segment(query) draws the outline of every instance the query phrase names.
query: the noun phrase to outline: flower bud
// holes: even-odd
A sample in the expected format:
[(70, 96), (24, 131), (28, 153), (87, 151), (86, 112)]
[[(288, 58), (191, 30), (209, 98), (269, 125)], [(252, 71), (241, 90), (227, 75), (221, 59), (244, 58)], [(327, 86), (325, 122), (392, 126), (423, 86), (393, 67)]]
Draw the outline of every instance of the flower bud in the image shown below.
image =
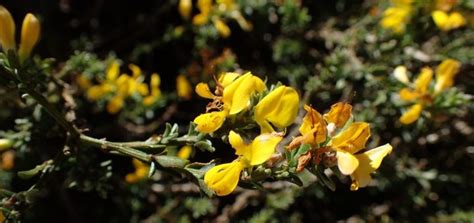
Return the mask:
[(15, 25), (12, 17), (8, 10), (4, 7), (0, 5), (0, 43), (5, 53), (9, 50), (14, 50), (15, 48)]
[(30, 54), (34, 46), (35, 46), (39, 39), (40, 31), (40, 25), (39, 21), (33, 14), (29, 13), (24, 17), (21, 33), (21, 41), (20, 45), (19, 54), (20, 62), (23, 62)]

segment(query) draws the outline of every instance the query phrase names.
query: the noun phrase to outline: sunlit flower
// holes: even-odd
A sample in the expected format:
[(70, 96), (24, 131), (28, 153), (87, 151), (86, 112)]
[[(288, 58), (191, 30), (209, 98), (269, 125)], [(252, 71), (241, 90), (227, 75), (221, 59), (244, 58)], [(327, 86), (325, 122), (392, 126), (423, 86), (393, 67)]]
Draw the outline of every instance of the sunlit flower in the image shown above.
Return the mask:
[(434, 85), (434, 89), (430, 90), (430, 84), (433, 78), (433, 70), (428, 67), (423, 68), (413, 84), (408, 83), (409, 87), (402, 88), (399, 92), (400, 99), (404, 101), (414, 103), (403, 114), (400, 118), (400, 122), (403, 124), (410, 124), (416, 121), (420, 117), (424, 107), (431, 104), (436, 96), (440, 93), (453, 85), (455, 76), (459, 71), (461, 65), (458, 61), (451, 59), (446, 59), (436, 68), (436, 81)]
[(240, 174), (243, 169), (262, 164), (268, 160), (275, 151), (277, 144), (281, 141), (282, 137), (275, 134), (262, 134), (258, 136), (248, 145), (241, 136), (233, 131), (229, 132), (229, 141), (231, 145), (235, 150), (235, 154), (239, 156), (237, 159), (230, 163), (222, 164), (216, 166), (210, 169), (204, 176), (204, 181), (209, 188), (215, 191), (216, 195), (223, 196), (230, 194), (236, 187), (240, 178)]
[(135, 169), (136, 170), (132, 173), (127, 174), (125, 177), (125, 181), (129, 183), (134, 183), (138, 182), (143, 179), (147, 177), (149, 170), (149, 166), (141, 161), (137, 159), (133, 159), (132, 162)]
[(263, 81), (249, 72), (241, 76), (235, 73), (226, 73), (219, 78), (215, 92), (216, 94), (212, 93), (208, 85), (204, 83), (199, 83), (196, 87), (196, 93), (202, 97), (215, 100), (209, 105), (207, 110), (219, 110), (202, 114), (195, 118), (194, 122), (197, 126), (197, 130), (204, 133), (212, 133), (221, 127), (224, 122), (226, 117), (230, 115), (234, 115), (248, 108), (250, 104), (250, 98), (253, 94), (264, 91), (266, 87)]
[(178, 74), (176, 81), (176, 85), (177, 93), (179, 97), (187, 100), (191, 99), (193, 91), (191, 84), (188, 80), (185, 75), (180, 74), (179, 76)]
[(453, 12), (449, 13), (449, 14), (445, 12), (440, 10), (437, 10), (432, 12), (432, 16), (433, 20), (437, 27), (443, 31), (448, 31), (454, 29), (456, 29), (465, 25), (466, 21), (464, 17), (458, 12)]
[(357, 153), (365, 148), (366, 143), (370, 136), (370, 131), (369, 124), (364, 122), (354, 122), (347, 128), (331, 139), (329, 146), (336, 151), (337, 163), (338, 167), (342, 174), (351, 176), (353, 182), (351, 186), (351, 190), (357, 190), (358, 188), (367, 186), (371, 179), (370, 174), (377, 169), (385, 156), (391, 152), (392, 148), (389, 144), (361, 153)]
[(383, 28), (389, 29), (397, 33), (401, 33), (405, 31), (406, 27), (411, 15), (412, 8), (411, 3), (412, 5), (412, 0), (392, 0), (392, 6), (386, 9), (383, 14), (383, 17), (380, 23)]
[(279, 86), (263, 98), (255, 107), (255, 119), (257, 123), (260, 127), (262, 133), (269, 133), (274, 131), (273, 126), (281, 129), (291, 125), (294, 121), (298, 112), (299, 104), (299, 96), (295, 89), (289, 87), (283, 86)]

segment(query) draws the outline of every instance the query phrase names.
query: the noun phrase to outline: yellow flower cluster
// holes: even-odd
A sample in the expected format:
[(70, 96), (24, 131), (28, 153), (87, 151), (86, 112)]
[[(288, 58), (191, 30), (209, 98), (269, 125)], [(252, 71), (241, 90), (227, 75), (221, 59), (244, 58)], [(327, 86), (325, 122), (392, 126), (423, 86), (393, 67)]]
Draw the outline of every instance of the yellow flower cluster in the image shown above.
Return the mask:
[[(431, 16), (435, 24), (439, 29), (443, 31), (447, 31), (461, 27), (466, 24), (466, 20), (463, 16), (459, 11), (452, 11), (452, 8), (457, 4), (457, 0), (437, 0), (433, 3), (428, 2), (423, 4), (430, 8), (431, 12)], [(380, 23), (383, 28), (389, 29), (396, 33), (402, 33), (406, 30), (406, 26), (410, 21), (411, 17), (415, 10), (413, 4), (413, 0), (391, 0), (391, 6), (384, 11), (382, 19)]]
[(128, 68), (132, 71), (132, 75), (124, 74), (120, 74), (120, 65), (118, 61), (113, 61), (106, 70), (105, 79), (101, 79), (97, 85), (92, 85), (89, 79), (82, 75), (78, 75), (77, 82), (80, 87), (86, 90), (86, 96), (91, 101), (97, 101), (101, 99), (105, 99), (108, 101), (106, 108), (109, 113), (113, 114), (117, 113), (122, 109), (127, 98), (137, 94), (143, 98), (143, 104), (146, 106), (150, 106), (159, 100), (161, 96), (160, 85), (160, 76), (155, 73), (152, 74), (149, 86), (143, 82), (144, 77), (140, 68), (133, 64), (129, 64)]
[(204, 180), (207, 186), (215, 191), (217, 195), (223, 196), (232, 192), (238, 184), (242, 170), (261, 164), (267, 161), (275, 151), (277, 145), (281, 140), (283, 134), (277, 133), (275, 128), (282, 129), (292, 124), (296, 117), (299, 105), (299, 97), (296, 91), (292, 88), (285, 86), (278, 86), (263, 97), (255, 106), (251, 107), (252, 96), (258, 93), (264, 93), (267, 89), (265, 83), (261, 79), (249, 72), (243, 75), (236, 73), (223, 73), (218, 80), (214, 93), (212, 93), (208, 85), (204, 83), (199, 83), (196, 87), (196, 92), (202, 97), (214, 100), (208, 105), (207, 110), (216, 110), (199, 115), (194, 121), (197, 130), (203, 133), (212, 133), (220, 128), (228, 117), (235, 116), (246, 112), (253, 113), (253, 119), (260, 127), (261, 134), (256, 137), (249, 144), (237, 133), (231, 130), (228, 136), (230, 145), (235, 149), (235, 154), (239, 156), (234, 162), (218, 165), (210, 169), (206, 174)]
[(399, 118), (400, 122), (404, 124), (410, 124), (414, 122), (419, 118), (424, 107), (431, 105), (437, 95), (453, 85), (455, 76), (459, 71), (461, 65), (460, 62), (452, 59), (446, 59), (436, 68), (436, 81), (430, 89), (430, 87), (433, 77), (433, 70), (428, 67), (424, 67), (414, 82), (410, 83), (407, 74), (407, 70), (404, 66), (400, 66), (395, 69), (394, 74), (395, 78), (401, 82), (407, 85), (407, 87), (402, 88), (399, 92), (400, 99), (406, 102), (412, 103), (411, 107)]
[[(18, 55), (20, 63), (23, 63), (30, 55), (32, 50), (37, 43), (39, 39), (40, 35), (40, 24), (38, 19), (32, 14), (28, 13), (24, 18), (21, 31), (21, 40), (20, 45), (18, 51)], [(4, 52), (8, 52), (10, 50), (16, 51), (15, 30), (16, 28), (13, 19), (11, 15), (7, 9), (0, 5), (0, 43), (2, 47)]]
[[(229, 17), (235, 20), (240, 26), (243, 30), (248, 31), (252, 29), (252, 26), (242, 15), (237, 4), (236, 4), (234, 0), (217, 0), (215, 5), (212, 0), (197, 0), (197, 8), (199, 9), (199, 13), (195, 15), (192, 19), (192, 23), (197, 26), (207, 25), (210, 21), (213, 24), (220, 36), (226, 38), (231, 35), (231, 31), (227, 24), (224, 21), (224, 17)], [(178, 6), (178, 10), (183, 19), (188, 20), (191, 16), (193, 6), (191, 0), (180, 0)]]
[[(249, 72), (243, 75), (235, 73), (225, 73), (219, 78), (214, 95), (210, 90), (209, 86), (204, 83), (199, 83), (196, 87), (197, 94), (205, 98), (214, 100), (208, 105), (207, 110), (218, 110), (202, 114), (195, 118), (194, 122), (197, 126), (197, 130), (203, 133), (211, 133), (219, 129), (223, 124), (227, 117), (234, 115), (247, 110), (250, 105), (251, 96), (257, 93), (261, 93), (266, 90), (266, 86), (261, 79)], [(280, 128), (288, 127), (293, 121), (297, 114), (299, 102), (299, 97), (296, 91), (292, 88), (284, 86), (279, 86), (269, 93), (255, 106), (254, 119), (261, 128), (261, 133), (269, 133), (274, 131), (273, 126)]]
[[(352, 180), (351, 190), (356, 190), (360, 187), (365, 187), (371, 182), (371, 173), (378, 169), (384, 157), (392, 151), (392, 146), (388, 144), (363, 152), (359, 152), (365, 148), (366, 143), (370, 136), (370, 131), (369, 124), (365, 122), (354, 122), (347, 124), (351, 116), (352, 108), (350, 104), (340, 102), (333, 105), (328, 113), (321, 115), (318, 111), (307, 105), (304, 107), (307, 112), (299, 129), (301, 136), (295, 138), (288, 148), (292, 149), (301, 144), (309, 144), (315, 149), (325, 152), (336, 153), (337, 165), (342, 174), (351, 176)], [(320, 162), (319, 155), (315, 154), (316, 162)]]
[(466, 21), (462, 14), (458, 11), (454, 11), (450, 12), (457, 2), (456, 0), (436, 0), (435, 4), (435, 8), (437, 8), (431, 14), (434, 22), (439, 29), (443, 31), (447, 31), (461, 27), (465, 25)]

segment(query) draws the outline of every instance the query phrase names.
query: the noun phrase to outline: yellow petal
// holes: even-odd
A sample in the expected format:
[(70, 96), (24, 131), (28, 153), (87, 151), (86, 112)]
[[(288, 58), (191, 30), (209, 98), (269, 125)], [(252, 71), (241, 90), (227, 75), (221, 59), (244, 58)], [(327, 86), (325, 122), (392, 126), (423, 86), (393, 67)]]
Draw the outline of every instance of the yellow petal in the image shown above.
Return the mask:
[(399, 119), (402, 124), (410, 124), (414, 122), (420, 117), (423, 107), (421, 104), (414, 104), (405, 112), (403, 114)]
[(275, 153), (276, 147), (278, 144), (282, 139), (282, 138), (283, 137), (272, 134), (262, 134), (258, 136), (252, 141), (251, 148), (251, 157), (246, 157), (244, 156), (245, 159), (249, 161), (250, 165), (257, 165), (261, 164), (265, 162)]
[(209, 18), (208, 19), (208, 14), (205, 14), (201, 13), (196, 15), (193, 17), (192, 23), (197, 26), (201, 26), (206, 24), (208, 22)]
[(2, 46), (4, 52), (6, 52), (9, 50), (14, 50), (16, 49), (15, 36), (15, 26), (14, 21), (9, 11), (4, 7), (0, 5), (0, 26), (1, 30), (0, 35), (0, 40), (1, 48)]
[(132, 72), (132, 77), (136, 79), (137, 78), (142, 74), (141, 68), (134, 64), (129, 64), (128, 67)]
[(407, 73), (407, 68), (404, 66), (397, 66), (394, 71), (393, 74), (396, 79), (401, 82), (405, 84), (409, 84), (409, 79)]
[(219, 196), (224, 196), (229, 194), (234, 191), (237, 185), (240, 178), (240, 174), (244, 167), (240, 161), (236, 160), (231, 163), (222, 164), (215, 166), (208, 171), (206, 173), (204, 177), (204, 181), (207, 186), (215, 192)]
[(119, 75), (120, 71), (120, 63), (119, 65), (118, 61), (114, 60), (109, 66), (106, 72), (106, 79), (110, 81), (112, 81), (116, 80)]
[(428, 91), (429, 85), (432, 79), (433, 74), (433, 70), (432, 69), (428, 67), (424, 67), (421, 71), (414, 83), (415, 87), (415, 90), (421, 93), (421, 94), (425, 94)]
[(223, 100), (225, 108), (229, 110), (230, 115), (236, 114), (243, 110), (247, 108), (250, 102), (250, 96), (255, 93), (265, 91), (265, 85), (261, 79), (252, 75), (250, 72), (238, 78), (233, 82), (224, 88), (223, 97), (222, 102)]
[(92, 101), (96, 101), (103, 97), (106, 93), (108, 93), (105, 88), (101, 85), (96, 85), (98, 86), (93, 86), (88, 89), (86, 93), (88, 99)]
[(192, 152), (192, 147), (188, 145), (184, 145), (186, 146), (181, 147), (179, 151), (177, 153), (177, 157), (181, 158), (182, 159), (189, 159), (190, 156)]
[(404, 88), (399, 91), (400, 100), (401, 99), (405, 101), (412, 101), (417, 99), (422, 95), (416, 91), (411, 90), (407, 88)]
[(132, 162), (135, 169), (136, 170), (132, 173), (127, 174), (125, 178), (126, 182), (131, 183), (135, 183), (147, 177), (149, 170), (149, 166), (141, 161), (137, 159), (133, 159)]
[(221, 127), (225, 120), (226, 115), (227, 115), (225, 111), (221, 111), (219, 112), (213, 112), (202, 114), (195, 118), (194, 122), (197, 126), (197, 130), (202, 133), (211, 133), (215, 131)]
[(355, 155), (359, 162), (359, 166), (350, 177), (355, 181), (353, 184), (352, 190), (356, 190), (360, 187), (365, 187), (370, 183), (371, 179), (370, 174), (379, 168), (384, 157), (392, 152), (392, 147), (389, 143), (384, 145), (365, 152), (361, 154)]
[(331, 139), (331, 147), (337, 150), (342, 150), (348, 152), (352, 154), (356, 153), (362, 149), (364, 149), (367, 141), (370, 136), (370, 128), (368, 123), (364, 122), (354, 122), (347, 128)]
[(346, 175), (350, 175), (351, 174), (356, 170), (359, 165), (359, 162), (357, 158), (353, 155), (347, 152), (341, 151), (337, 151), (337, 156), (336, 154), (337, 159), (338, 167), (342, 174)]
[(458, 12), (452, 12), (449, 17), (448, 21), (450, 28), (451, 29), (455, 29), (464, 26), (466, 23), (466, 21), (464, 17)]
[(240, 76), (240, 74), (239, 73), (231, 72), (227, 72), (220, 75), (218, 81), (221, 86), (225, 88), (226, 87), (233, 82), (236, 78)]
[(221, 37), (226, 38), (230, 36), (231, 32), (230, 28), (228, 27), (226, 23), (219, 19), (215, 19), (213, 20), (214, 26), (218, 32)]
[(299, 129), (299, 132), (304, 136), (307, 141), (304, 143), (318, 144), (323, 142), (326, 141), (327, 135), (327, 131), (326, 124), (321, 114), (317, 111), (311, 107), (305, 104), (304, 108), (307, 112), (307, 113), (303, 119), (302, 123)]
[(180, 14), (183, 19), (188, 20), (190, 18), (192, 10), (192, 1), (190, 0), (181, 0), (179, 1), (178, 10)]
[(328, 123), (334, 123), (337, 128), (342, 127), (347, 121), (350, 118), (352, 110), (352, 106), (347, 103), (339, 102), (333, 105), (332, 104), (330, 111), (324, 116)]
[(25, 17), (23, 21), (21, 33), (21, 40), (20, 44), (19, 53), (20, 62), (22, 62), (27, 58), (28, 58), (32, 50), (38, 41), (39, 40), (40, 32), (40, 23), (38, 19), (32, 14), (28, 13)]
[(436, 77), (435, 92), (438, 93), (452, 86), (454, 82), (454, 78), (457, 73), (458, 73), (461, 66), (461, 62), (451, 59), (446, 59), (437, 67), (436, 72)]
[(176, 82), (177, 93), (179, 97), (184, 99), (189, 100), (192, 96), (192, 91), (193, 93), (192, 87), (186, 76), (181, 74), (182, 75), (178, 75)]
[(109, 101), (106, 108), (109, 113), (111, 114), (115, 114), (119, 112), (123, 107), (124, 103), (124, 99), (120, 96), (115, 96)]
[(195, 92), (200, 96), (204, 98), (213, 99), (215, 96), (211, 91), (208, 85), (209, 84), (204, 83), (200, 82), (202, 83), (198, 83), (195, 88)]
[(268, 133), (274, 131), (272, 127), (268, 122), (279, 128), (284, 128), (292, 124), (297, 115), (299, 104), (299, 96), (297, 92), (293, 88), (284, 86), (280, 86), (275, 89), (263, 98), (255, 107), (255, 118), (256, 122), (260, 125), (262, 133)]
[(247, 145), (239, 134), (231, 130), (229, 133), (229, 137), (228, 135), (230, 145), (236, 150), (236, 154), (239, 155), (243, 155), (241, 148), (246, 147), (244, 146), (248, 146)]
[(410, 15), (411, 10), (409, 6), (405, 7), (405, 6), (402, 7), (390, 7), (384, 11), (383, 16), (383, 17), (380, 23), (383, 28), (390, 29), (396, 33), (400, 33), (404, 32)]

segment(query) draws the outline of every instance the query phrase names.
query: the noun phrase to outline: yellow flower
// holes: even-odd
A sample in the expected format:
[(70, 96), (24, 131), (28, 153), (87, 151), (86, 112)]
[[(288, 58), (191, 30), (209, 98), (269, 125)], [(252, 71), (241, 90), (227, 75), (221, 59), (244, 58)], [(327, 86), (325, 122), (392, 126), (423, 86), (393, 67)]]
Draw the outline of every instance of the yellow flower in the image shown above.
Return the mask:
[(230, 36), (231, 32), (230, 28), (227, 25), (227, 24), (220, 19), (215, 19), (213, 20), (214, 26), (218, 32), (221, 37), (226, 38)]
[(446, 59), (437, 67), (436, 72), (436, 76), (435, 93), (438, 93), (452, 86), (454, 82), (454, 78), (457, 73), (458, 73), (461, 66), (461, 62), (451, 59)]
[(16, 49), (15, 36), (15, 26), (14, 21), (10, 13), (7, 9), (0, 5), (0, 42), (1, 46), (6, 53), (8, 50), (14, 50)]
[(403, 113), (399, 120), (402, 124), (406, 124), (406, 125), (410, 124), (414, 122), (420, 117), (423, 107), (421, 104), (417, 103), (417, 104), (412, 105), (408, 110)]
[(213, 5), (212, 2), (212, 0), (198, 0), (197, 5), (197, 7), (200, 11), (200, 13), (194, 16), (193, 19), (193, 24), (198, 26), (205, 25), (209, 20), (209, 15)]
[(241, 171), (246, 168), (262, 164), (268, 160), (275, 151), (277, 144), (281, 141), (282, 137), (274, 134), (262, 134), (258, 136), (249, 144), (245, 143), (241, 136), (233, 131), (229, 132), (229, 142), (235, 150), (235, 152), (239, 157), (234, 161), (230, 163), (222, 164), (216, 166), (210, 169), (204, 176), (204, 181), (209, 188), (215, 191), (216, 195), (223, 196), (230, 194), (237, 186), (240, 176)]
[(251, 95), (255, 93), (265, 91), (266, 87), (263, 81), (259, 77), (255, 76), (248, 72), (235, 80), (224, 88), (222, 100), (224, 104), (224, 109), (228, 110), (230, 115), (236, 114), (240, 112), (248, 107), (250, 103), (250, 99)]
[(452, 12), (449, 14), (443, 11), (439, 10), (436, 10), (432, 12), (432, 17), (437, 27), (443, 31), (447, 31), (461, 27), (465, 25), (466, 21), (464, 17), (458, 12)]
[(330, 110), (326, 115), (325, 113), (324, 117), (328, 123), (334, 123), (337, 128), (343, 127), (343, 126), (351, 116), (352, 108), (351, 104), (341, 102), (335, 103), (337, 104), (332, 105)]
[(410, 18), (411, 9), (411, 5), (412, 1), (410, 0), (407, 0), (403, 1), (392, 1), (393, 5), (393, 6), (386, 9), (383, 14), (383, 17), (380, 23), (383, 28), (389, 29), (397, 33), (401, 33), (405, 31), (406, 25), (408, 22)]
[(193, 122), (196, 124), (196, 128), (199, 132), (204, 133), (212, 133), (220, 128), (223, 124), (227, 115), (227, 111), (218, 111), (216, 112), (205, 113), (196, 117)]
[(34, 46), (35, 46), (39, 39), (40, 33), (40, 25), (39, 21), (33, 14), (29, 13), (25, 16), (25, 17), (23, 21), (21, 33), (21, 39), (19, 51), (19, 56), (20, 62), (24, 62), (25, 59), (28, 58)]
[(424, 103), (431, 103), (432, 97), (429, 93), (429, 86), (432, 80), (433, 73), (432, 69), (428, 67), (424, 67), (421, 71), (417, 78), (413, 84), (413, 90), (406, 88), (401, 89), (399, 92), (400, 99), (407, 101), (415, 102), (415, 104), (411, 106), (411, 108), (402, 115), (399, 120), (403, 124), (410, 124), (416, 121), (420, 117)]
[(117, 113), (123, 108), (124, 104), (124, 99), (122, 96), (118, 95), (114, 97), (107, 103), (106, 110), (111, 114), (115, 114)]
[(357, 190), (358, 188), (367, 186), (371, 179), (370, 174), (379, 167), (384, 157), (391, 152), (392, 148), (389, 144), (358, 154), (358, 152), (365, 148), (366, 143), (370, 136), (370, 131), (369, 124), (364, 122), (356, 122), (331, 139), (329, 146), (336, 151), (337, 163), (338, 167), (342, 174), (347, 175), (351, 175), (353, 182), (351, 186), (351, 190)]
[(182, 75), (178, 75), (176, 81), (176, 85), (177, 93), (179, 97), (187, 100), (191, 99), (193, 91), (192, 87), (186, 76), (181, 74)]
[(125, 181), (129, 183), (135, 183), (147, 177), (149, 170), (149, 166), (141, 161), (137, 159), (133, 159), (132, 162), (135, 169), (135, 172), (127, 174), (125, 178)]
[(417, 78), (412, 85), (412, 87), (408, 87), (402, 88), (399, 92), (400, 99), (404, 101), (415, 102), (399, 119), (402, 124), (410, 124), (416, 121), (420, 116), (425, 105), (431, 103), (438, 94), (453, 85), (455, 76), (459, 71), (461, 65), (460, 62), (452, 59), (446, 59), (436, 68), (436, 82), (434, 86), (434, 90), (430, 91), (430, 83), (432, 82), (433, 74), (433, 70), (427, 67), (423, 68)]
[(315, 145), (326, 141), (327, 135), (327, 131), (326, 124), (324, 120), (322, 115), (317, 111), (311, 107), (305, 104), (304, 109), (308, 112), (303, 119), (302, 123), (298, 131), (304, 136), (304, 143)]
[(156, 73), (151, 74), (150, 89), (151, 94), (145, 97), (143, 101), (144, 105), (149, 106), (153, 104), (160, 99), (161, 95), (161, 92), (159, 88), (161, 81), (160, 76)]
[(182, 159), (188, 159), (192, 153), (192, 147), (188, 145), (184, 145), (186, 146), (181, 147), (179, 151), (177, 153), (177, 157), (181, 158)]
[(340, 151), (347, 152), (353, 154), (359, 151), (364, 148), (367, 141), (370, 137), (370, 128), (368, 123), (364, 122), (354, 122), (346, 129), (341, 132), (331, 139), (329, 144), (332, 148), (338, 150), (336, 151)]
[(366, 187), (370, 183), (371, 179), (371, 173), (378, 169), (382, 161), (386, 155), (390, 154), (392, 150), (392, 146), (389, 144), (385, 144), (385, 145), (372, 149), (360, 154), (356, 154), (355, 156), (358, 161), (359, 165), (351, 175), (353, 181), (350, 188), (352, 191), (357, 190), (361, 187)]
[(283, 86), (279, 86), (263, 98), (255, 107), (255, 119), (257, 123), (260, 127), (262, 133), (268, 133), (274, 131), (272, 125), (278, 128), (284, 128), (292, 124), (298, 112), (299, 104), (299, 96), (295, 89), (289, 87)]
[(219, 80), (216, 92), (218, 93), (222, 92), (222, 97), (213, 94), (210, 90), (207, 84), (201, 83), (196, 86), (196, 91), (199, 96), (206, 98), (213, 99), (223, 104), (221, 107), (214, 107), (211, 109), (219, 109), (220, 111), (202, 114), (195, 118), (194, 122), (197, 126), (197, 130), (204, 133), (212, 133), (221, 127), (225, 120), (226, 116), (230, 115), (234, 115), (249, 107), (250, 102), (250, 98), (254, 93), (261, 92), (266, 89), (264, 82), (259, 78), (253, 75), (249, 72), (241, 76), (235, 73), (227, 73), (219, 78)]
[(356, 122), (340, 133), (333, 138), (329, 141), (329, 146), (336, 151), (337, 162), (339, 170), (345, 175), (349, 175), (353, 173), (359, 164), (358, 160), (352, 155), (365, 148), (365, 144), (370, 136), (370, 131), (369, 124), (364, 122)]
[(179, 13), (183, 19), (188, 20), (190, 18), (192, 10), (192, 0), (180, 0), (179, 2), (178, 9)]

